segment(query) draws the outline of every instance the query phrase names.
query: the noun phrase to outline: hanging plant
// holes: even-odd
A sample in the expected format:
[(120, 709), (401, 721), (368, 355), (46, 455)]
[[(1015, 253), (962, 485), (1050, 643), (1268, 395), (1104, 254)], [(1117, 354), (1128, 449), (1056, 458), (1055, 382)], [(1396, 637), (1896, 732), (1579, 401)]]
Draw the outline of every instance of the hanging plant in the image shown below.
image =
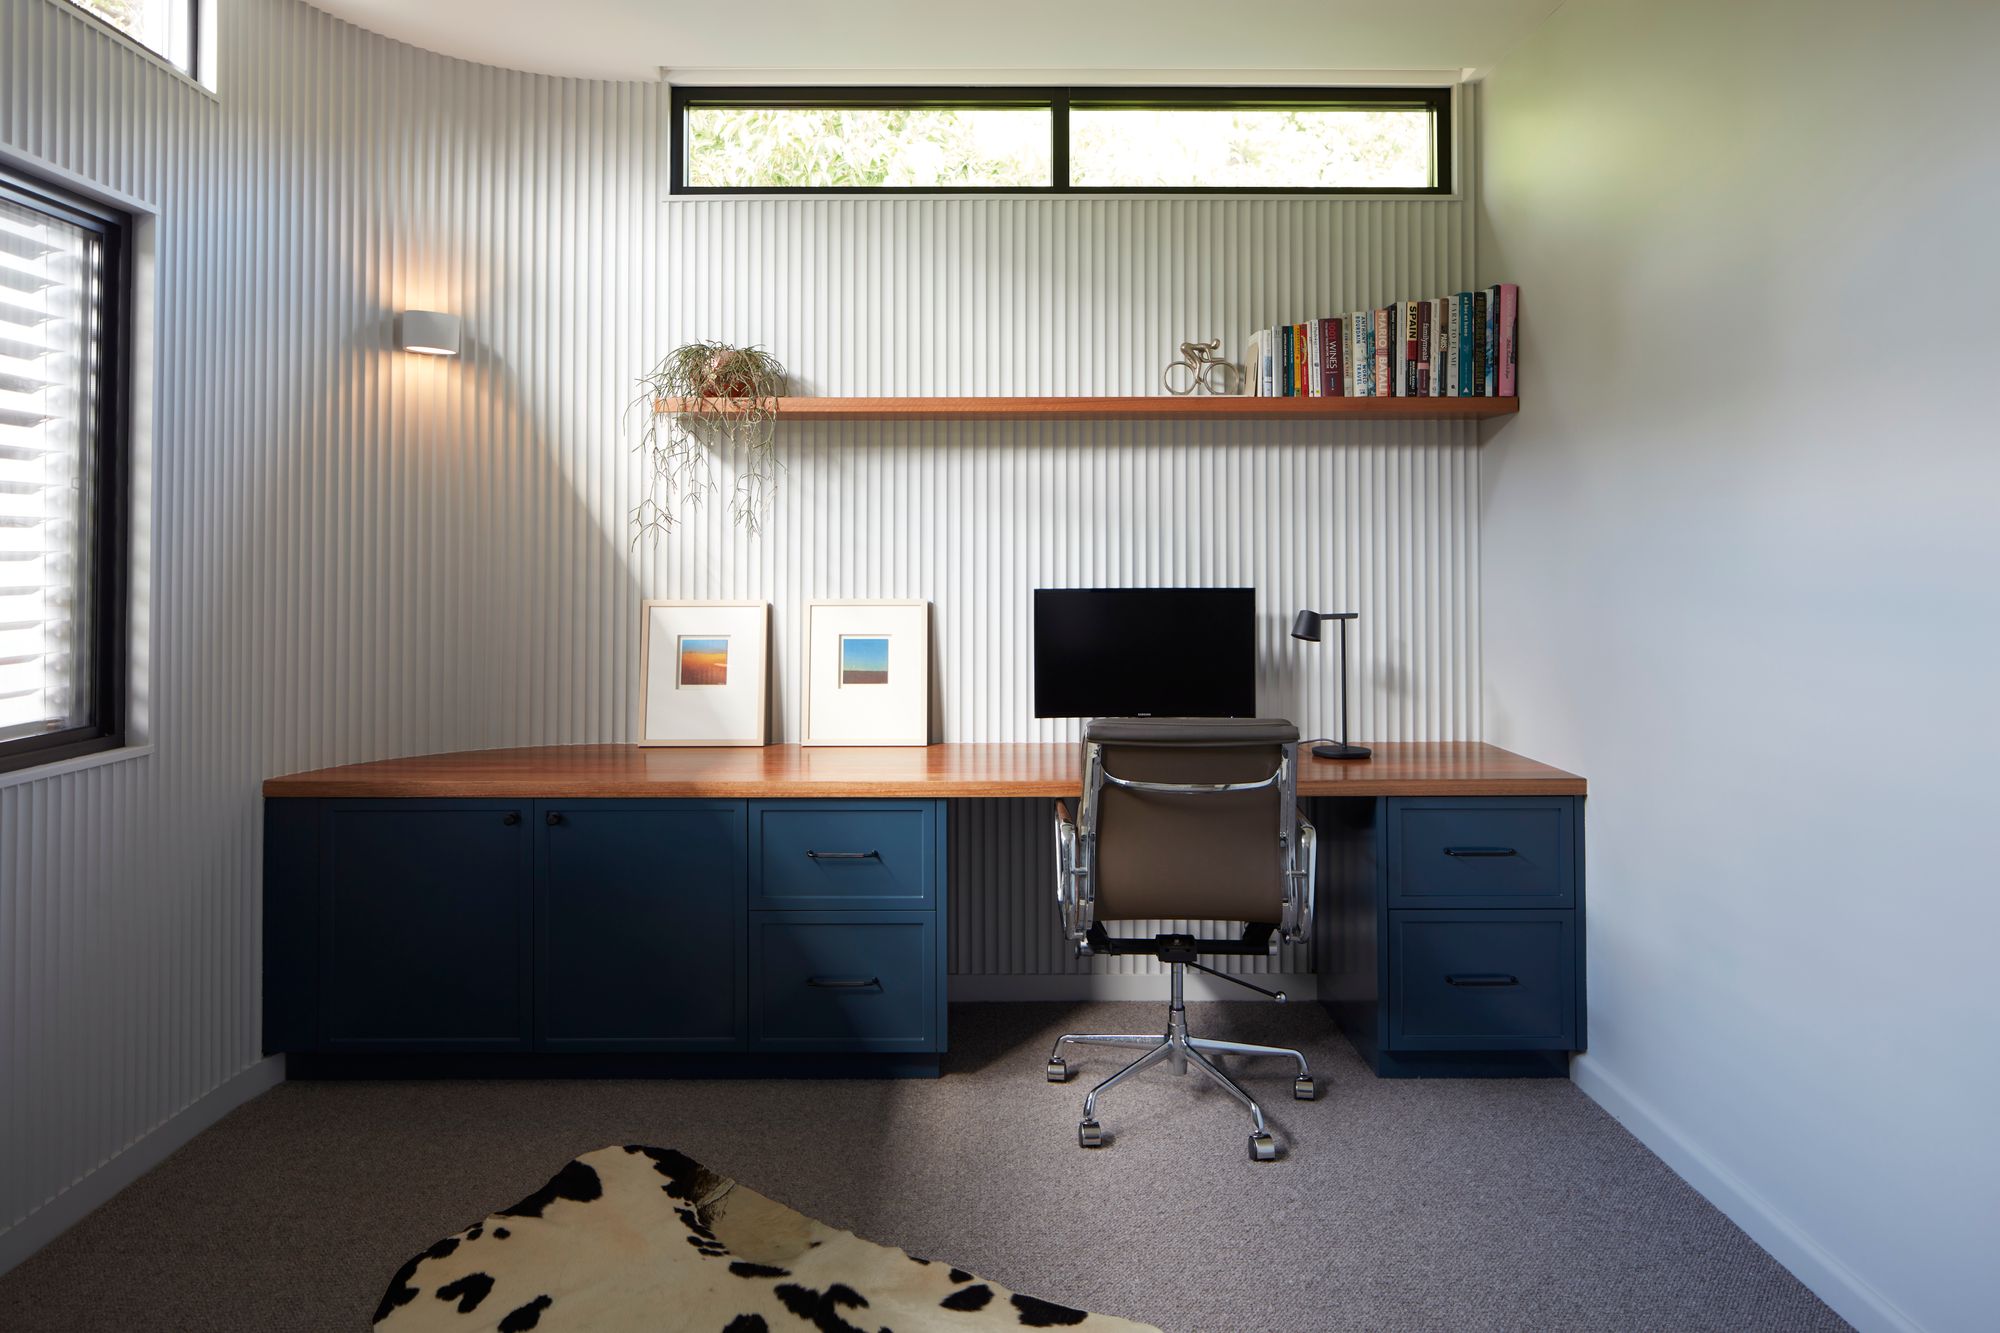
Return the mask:
[(644, 421), (635, 447), (647, 460), (646, 494), (630, 514), (635, 540), (672, 533), (682, 508), (699, 502), (703, 494), (716, 489), (714, 467), (718, 459), (732, 472), (731, 518), (755, 534), (769, 506), (780, 468), (773, 443), (779, 399), (785, 391), (785, 372), (781, 363), (759, 347), (739, 348), (716, 342), (698, 342), (674, 349), (640, 381), (643, 389), (632, 405)]

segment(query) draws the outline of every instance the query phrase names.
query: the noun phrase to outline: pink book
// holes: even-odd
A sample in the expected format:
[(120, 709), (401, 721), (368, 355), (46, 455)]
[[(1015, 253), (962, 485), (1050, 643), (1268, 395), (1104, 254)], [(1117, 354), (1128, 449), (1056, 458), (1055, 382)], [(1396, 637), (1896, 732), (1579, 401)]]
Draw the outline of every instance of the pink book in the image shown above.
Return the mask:
[(1498, 343), (1496, 362), (1497, 392), (1500, 397), (1514, 396), (1518, 392), (1516, 374), (1516, 330), (1518, 310), (1518, 287), (1514, 284), (1499, 284)]

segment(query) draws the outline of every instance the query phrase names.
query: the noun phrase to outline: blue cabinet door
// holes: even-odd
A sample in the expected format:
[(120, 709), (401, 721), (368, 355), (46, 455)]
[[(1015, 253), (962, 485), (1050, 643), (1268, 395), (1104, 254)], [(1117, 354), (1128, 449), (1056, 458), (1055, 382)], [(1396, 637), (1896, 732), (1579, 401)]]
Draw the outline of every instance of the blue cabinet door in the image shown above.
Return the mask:
[(540, 801), (536, 811), (539, 871), (536, 907), (537, 1043), (541, 1049), (614, 1051), (729, 1050), (744, 1040), (746, 836), (743, 801)]
[(1399, 1050), (1569, 1050), (1577, 1048), (1576, 961), (1573, 912), (1559, 910), (1426, 910), (1391, 912), (1390, 1047)]
[(930, 908), (935, 904), (938, 877), (938, 818), (934, 802), (792, 800), (751, 801), (751, 908), (769, 910), (909, 910)]
[(532, 839), (527, 802), (459, 800), (331, 800), (322, 805), (319, 979), (321, 1045), (335, 1050), (526, 1050), (530, 1041), (529, 925)]
[(938, 987), (935, 917), (927, 912), (787, 912), (751, 913), (753, 1044), (760, 1049), (802, 1051), (929, 1052), (943, 1048), (934, 1020)]

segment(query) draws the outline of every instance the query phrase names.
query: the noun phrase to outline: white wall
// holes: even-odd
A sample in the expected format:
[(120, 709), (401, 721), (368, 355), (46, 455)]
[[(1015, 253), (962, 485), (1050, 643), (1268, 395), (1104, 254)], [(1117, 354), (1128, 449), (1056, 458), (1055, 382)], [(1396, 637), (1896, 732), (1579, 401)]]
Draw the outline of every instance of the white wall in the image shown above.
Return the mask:
[[(780, 201), (663, 203), (667, 97), (661, 86), (534, 78), (446, 60), (363, 33), (292, 0), (221, 0), (219, 97), (210, 98), (55, 0), (0, 0), (0, 151), (41, 160), (152, 204), (161, 219), (152, 755), (0, 789), (0, 1269), (275, 1074), (259, 1057), (259, 782), (268, 775), (353, 760), (457, 748), (629, 738), (641, 596), (762, 596), (776, 603), (779, 735), (797, 735), (795, 616), (807, 596), (929, 596), (937, 605), (943, 737), (994, 741), (1064, 734), (1029, 717), (1023, 656), (1029, 590), (1038, 582), (1247, 581), (1264, 590), (1265, 705), (1321, 730), (1332, 722), (1333, 656), (1283, 637), (1289, 610), (1338, 601), (1361, 608), (1358, 732), (1381, 740), (1478, 734), (1478, 448), (1470, 425), (816, 425), (787, 428), (785, 485), (765, 535), (754, 539), (704, 518), (661, 546), (631, 549), (624, 524), (639, 482), (619, 421), (635, 375), (679, 339), (715, 335), (766, 342), (817, 392), (1109, 392), (1145, 388), (1183, 335), (1241, 340), (1252, 324), (1462, 286), (1474, 266), (1472, 205), (1447, 201)], [(953, 966), (972, 974), (1062, 974), (1040, 855), (961, 859), (954, 915), (991, 928), (957, 938)], [(410, 305), (463, 313), (466, 355), (443, 363), (391, 351), (391, 314)], [(980, 807), (960, 822), (961, 848), (1014, 843), (1019, 812)]]
[(1993, 415), (2000, 194), (1999, 6), (1574, 0), (1504, 61), (1485, 86), (1483, 277), (1522, 284), (1522, 415), (1496, 430), (1482, 461), (1485, 738), (1589, 775), (1591, 1049), (1575, 1078), (1862, 1328), (1990, 1329), (2000, 1304), (2000, 991), (1994, 983), (2000, 880), (1994, 845), (2000, 630), (2000, 430)]

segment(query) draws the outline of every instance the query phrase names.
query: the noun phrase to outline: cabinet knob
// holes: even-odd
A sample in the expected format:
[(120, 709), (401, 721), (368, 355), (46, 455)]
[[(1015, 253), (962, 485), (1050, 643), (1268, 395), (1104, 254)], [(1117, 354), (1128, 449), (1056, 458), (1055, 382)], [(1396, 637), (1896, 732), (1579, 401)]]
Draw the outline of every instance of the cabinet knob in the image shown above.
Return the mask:
[(546, 814), (545, 821), (546, 825), (550, 827), (560, 826), (565, 822), (562, 813), (551, 811)]
[(502, 819), (503, 825), (510, 826), (517, 826), (521, 821), (520, 813), (511, 811), (504, 814)]

